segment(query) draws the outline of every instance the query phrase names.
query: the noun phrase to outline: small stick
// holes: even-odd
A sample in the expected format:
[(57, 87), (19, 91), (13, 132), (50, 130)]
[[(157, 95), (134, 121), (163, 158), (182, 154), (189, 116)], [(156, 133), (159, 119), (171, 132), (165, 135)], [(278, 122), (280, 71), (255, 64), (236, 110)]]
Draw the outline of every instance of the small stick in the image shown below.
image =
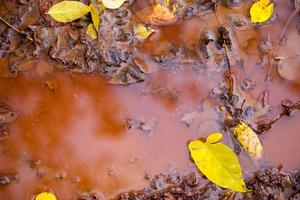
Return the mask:
[(0, 16), (0, 20), (8, 26), (14, 30), (22, 35), (25, 35), (28, 40), (33, 41), (33, 39), (25, 33), (19, 30), (12, 25)]
[[(229, 53), (229, 51), (225, 41), (223, 41), (223, 45), (225, 50), (226, 58), (226, 59), (228, 63), (228, 67), (230, 74), (232, 74), (231, 65)], [(219, 7), (217, 4), (215, 8), (214, 11), (214, 13), (216, 18), (219, 25), (222, 26), (223, 23), (221, 17), (220, 19), (219, 10), (218, 11)], [(215, 3), (218, 4), (220, 2)]]

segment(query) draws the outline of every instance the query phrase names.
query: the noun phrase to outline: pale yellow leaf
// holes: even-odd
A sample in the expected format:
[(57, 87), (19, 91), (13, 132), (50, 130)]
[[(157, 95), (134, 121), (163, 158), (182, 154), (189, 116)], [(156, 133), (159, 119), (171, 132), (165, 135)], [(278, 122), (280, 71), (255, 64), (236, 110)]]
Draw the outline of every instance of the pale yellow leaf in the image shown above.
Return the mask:
[(38, 194), (35, 198), (35, 200), (57, 200), (56, 196), (52, 193), (50, 192), (42, 192)]
[(216, 184), (224, 188), (225, 188), (240, 192), (244, 192), (248, 191), (245, 183), (243, 179), (240, 165), (238, 160), (236, 156), (232, 150), (227, 146), (221, 143), (215, 143), (213, 144), (206, 142), (205, 143), (199, 140), (195, 140), (190, 142), (188, 146), (191, 156), (199, 170), (211, 181)]
[(239, 142), (243, 147), (246, 151), (247, 153), (259, 159), (260, 158), (262, 157), (263, 149), (260, 141), (257, 135), (253, 130), (253, 129), (249, 127), (246, 123), (242, 122), (241, 122), (233, 129), (234, 134)]
[(219, 142), (222, 138), (224, 136), (220, 133), (213, 133), (211, 134), (207, 137), (206, 142), (211, 144)]
[(98, 32), (100, 23), (100, 16), (98, 11), (96, 7), (91, 3), (90, 5), (91, 9), (91, 15), (93, 23), (97, 32)]
[(156, 31), (154, 29), (150, 29), (146, 28), (143, 24), (138, 24), (135, 28), (134, 30), (135, 34), (136, 37), (141, 40), (145, 40), (147, 38), (154, 32)]
[(121, 7), (124, 3), (126, 0), (102, 0), (103, 5), (107, 8), (110, 9), (117, 9)]
[(90, 12), (90, 7), (80, 2), (76, 1), (63, 1), (61, 2), (56, 4), (52, 6), (48, 12), (49, 15), (57, 21), (60, 22), (64, 22), (64, 23), (73, 21), (82, 17), (89, 12)]
[(89, 24), (86, 29), (86, 34), (93, 40), (97, 39), (97, 32), (93, 24)]
[(251, 6), (250, 11), (251, 21), (257, 23), (261, 23), (266, 21), (270, 19), (273, 13), (274, 9), (274, 4), (272, 3), (268, 0), (261, 0), (256, 2)]

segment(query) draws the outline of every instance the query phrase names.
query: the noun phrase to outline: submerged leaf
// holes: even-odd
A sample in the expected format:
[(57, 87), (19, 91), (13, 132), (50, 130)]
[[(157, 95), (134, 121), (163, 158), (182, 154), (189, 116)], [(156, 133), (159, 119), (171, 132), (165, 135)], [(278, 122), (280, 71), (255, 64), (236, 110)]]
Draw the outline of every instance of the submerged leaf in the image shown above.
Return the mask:
[(294, 0), (294, 4), (296, 9), (300, 9), (300, 0)]
[[(209, 180), (218, 185), (225, 188), (240, 192), (246, 192), (247, 190), (245, 183), (243, 179), (240, 165), (238, 160), (236, 156), (232, 150), (227, 146), (221, 143), (216, 143), (212, 144), (208, 142), (203, 143), (202, 141), (198, 140), (194, 140), (189, 143), (188, 147), (192, 158), (199, 169)], [(207, 141), (217, 141), (214, 139), (218, 139), (219, 135), (212, 134), (214, 135), (208, 137)]]
[(138, 24), (135, 28), (134, 30), (136, 37), (140, 39), (140, 40), (144, 40), (150, 36), (154, 31), (155, 33), (155, 30), (153, 29), (147, 28), (142, 24)]
[(299, 66), (300, 58), (298, 57), (278, 57), (278, 56), (275, 58), (278, 63), (277, 70), (280, 76), (285, 79), (295, 83), (298, 84), (300, 84), (300, 64)]
[(119, 8), (124, 4), (125, 0), (102, 0), (103, 5), (107, 8), (111, 9), (115, 9)]
[(86, 29), (86, 34), (93, 40), (97, 39), (97, 32), (93, 24), (89, 24)]
[(250, 11), (251, 21), (257, 23), (261, 23), (266, 21), (269, 20), (273, 13), (274, 9), (274, 4), (272, 3), (268, 0), (261, 0), (257, 2), (256, 2), (251, 6)]
[(56, 4), (52, 6), (48, 12), (49, 15), (57, 21), (60, 22), (64, 22), (64, 23), (73, 21), (82, 17), (86, 14), (91, 11), (90, 7), (80, 2), (76, 1), (63, 1), (61, 2)]
[(98, 10), (92, 3), (90, 4), (91, 10), (91, 15), (93, 23), (97, 32), (98, 32), (99, 27), (100, 23), (100, 18)]
[(248, 154), (252, 155), (257, 158), (261, 158), (262, 157), (263, 149), (260, 141), (257, 135), (246, 123), (242, 122), (235, 127), (233, 131), (235, 136), (239, 142), (241, 144)]
[(50, 192), (42, 192), (38, 194), (35, 198), (35, 200), (57, 200), (56, 196), (52, 193)]

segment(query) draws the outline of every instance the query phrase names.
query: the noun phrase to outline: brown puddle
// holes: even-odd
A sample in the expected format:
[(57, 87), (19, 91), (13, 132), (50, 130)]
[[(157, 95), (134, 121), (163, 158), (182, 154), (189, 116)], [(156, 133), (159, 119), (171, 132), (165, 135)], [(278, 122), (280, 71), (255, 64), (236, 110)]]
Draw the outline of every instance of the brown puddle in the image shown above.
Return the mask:
[[(100, 191), (107, 197), (112, 197), (123, 191), (134, 189), (140, 189), (148, 184), (146, 176), (152, 177), (156, 174), (165, 173), (176, 170), (182, 173), (187, 173), (194, 170), (194, 166), (190, 160), (186, 144), (189, 140), (207, 136), (211, 131), (210, 127), (202, 127), (202, 132), (198, 133), (194, 130), (185, 126), (180, 120), (185, 113), (199, 109), (202, 102), (209, 102), (209, 90), (219, 83), (219, 79), (222, 75), (211, 76), (194, 69), (195, 66), (179, 64), (179, 69), (164, 69), (150, 75), (149, 79), (145, 82), (129, 86), (120, 86), (108, 85), (105, 78), (95, 75), (87, 75), (75, 74), (54, 70), (48, 74), (49, 65), (44, 61), (35, 61), (32, 65), (33, 69), (15, 78), (0, 77), (0, 99), (9, 105), (20, 114), (17, 120), (9, 126), (9, 137), (0, 142), (4, 149), (4, 155), (0, 157), (0, 169), (15, 169), (19, 174), (19, 182), (0, 190), (0, 199), (29, 199), (34, 192), (49, 189), (53, 190), (62, 199), (69, 199), (78, 191), (93, 190)], [(271, 130), (261, 137), (264, 148), (264, 162), (276, 166), (282, 164), (286, 170), (293, 170), (300, 167), (299, 146), (300, 114), (299, 112), (289, 119), (285, 118), (277, 123)], [(241, 79), (246, 78), (255, 80), (257, 86), (251, 93), (253, 99), (257, 99), (259, 94), (265, 87), (264, 79), (266, 70), (255, 66), (258, 58), (258, 52), (253, 47), (262, 37), (269, 33), (273, 39), (277, 37), (283, 23), (291, 11), (286, 5), (279, 5), (280, 21), (280, 25), (273, 25), (267, 26), (258, 31), (248, 31), (241, 33), (237, 33), (238, 42), (244, 51), (244, 62), (235, 66), (234, 71)], [(199, 19), (192, 19), (181, 24), (164, 27), (144, 44), (147, 53), (153, 53), (163, 47), (164, 43), (184, 44), (190, 48), (189, 44), (196, 40), (201, 31), (213, 24), (206, 23)], [(288, 99), (295, 101), (300, 100), (300, 86), (281, 79), (276, 75), (272, 84), (268, 86), (270, 93), (270, 104), (277, 111), (281, 100)], [(155, 120), (151, 131), (135, 130), (126, 130), (126, 122), (128, 118), (148, 120)], [(240, 156), (243, 170), (256, 168), (247, 157)], [(299, 35), (293, 33), (292, 27), (287, 34), (295, 36), (289, 40), (299, 41)], [(207, 15), (204, 20), (215, 19), (213, 15)], [(6, 65), (3, 59), (0, 63), (1, 71)], [(147, 65), (151, 65), (150, 61), (146, 60)], [(66, 176), (62, 180), (59, 176)]]

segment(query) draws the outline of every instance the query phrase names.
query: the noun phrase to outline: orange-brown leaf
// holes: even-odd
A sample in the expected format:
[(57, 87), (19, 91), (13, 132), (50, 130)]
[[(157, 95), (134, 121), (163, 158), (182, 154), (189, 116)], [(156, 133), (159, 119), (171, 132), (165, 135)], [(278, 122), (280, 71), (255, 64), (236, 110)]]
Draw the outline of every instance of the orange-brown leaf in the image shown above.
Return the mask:
[(171, 23), (176, 21), (176, 19), (173, 13), (167, 7), (160, 4), (157, 4), (153, 6), (151, 16), (150, 14), (149, 18), (148, 18), (150, 22), (155, 24), (166, 23)]

